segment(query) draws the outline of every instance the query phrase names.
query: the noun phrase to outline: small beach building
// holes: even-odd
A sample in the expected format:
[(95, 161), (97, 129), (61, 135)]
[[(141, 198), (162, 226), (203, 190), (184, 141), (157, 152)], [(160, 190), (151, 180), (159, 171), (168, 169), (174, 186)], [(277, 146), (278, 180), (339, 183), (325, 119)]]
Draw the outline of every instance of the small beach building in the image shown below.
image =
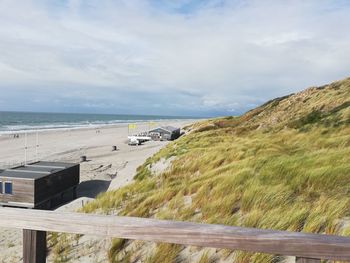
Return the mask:
[(174, 140), (180, 137), (180, 128), (178, 128), (171, 126), (164, 126), (153, 129), (152, 128), (149, 132), (149, 136), (154, 140)]
[(50, 209), (66, 201), (76, 198), (76, 189), (80, 180), (80, 165), (60, 162), (47, 162), (41, 161), (0, 171), (0, 206), (4, 206), (28, 208)]

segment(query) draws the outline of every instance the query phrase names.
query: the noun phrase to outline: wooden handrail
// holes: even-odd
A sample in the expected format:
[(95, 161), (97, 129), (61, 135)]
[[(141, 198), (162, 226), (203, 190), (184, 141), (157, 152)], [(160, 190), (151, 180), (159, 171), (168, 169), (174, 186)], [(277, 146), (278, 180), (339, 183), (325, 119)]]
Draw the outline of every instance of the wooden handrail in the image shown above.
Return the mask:
[(350, 260), (350, 238), (330, 235), (298, 233), (294, 232), (235, 227), (230, 226), (161, 220), (142, 218), (126, 217), (66, 212), (35, 210), (11, 208), (0, 208), (0, 226), (4, 227), (30, 230), (60, 232), (132, 239), (160, 242), (165, 242), (178, 244), (231, 249), (255, 252), (311, 258), (337, 260)]

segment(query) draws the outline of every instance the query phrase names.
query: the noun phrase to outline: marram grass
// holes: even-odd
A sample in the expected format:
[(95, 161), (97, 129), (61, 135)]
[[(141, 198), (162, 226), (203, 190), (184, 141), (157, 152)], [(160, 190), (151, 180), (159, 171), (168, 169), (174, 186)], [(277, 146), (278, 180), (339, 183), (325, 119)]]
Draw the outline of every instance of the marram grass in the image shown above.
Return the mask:
[[(161, 150), (138, 169), (135, 182), (118, 190), (101, 194), (96, 201), (89, 203), (82, 209), (86, 212), (109, 213), (115, 211), (120, 215), (201, 222), (269, 229), (322, 233), (350, 236), (350, 110), (346, 100), (350, 98), (350, 80), (328, 88), (311, 90), (311, 95), (283, 98), (269, 103), (240, 117), (217, 119), (193, 125), (194, 131)], [(158, 244), (152, 255), (143, 259), (147, 262), (156, 262), (160, 258), (165, 262), (178, 262), (182, 246)], [(247, 252), (231, 251), (233, 262), (277, 262), (282, 259), (278, 256)], [(169, 158), (176, 156), (169, 170), (158, 176), (153, 175), (147, 167), (163, 158)], [(123, 246), (113, 245), (110, 252), (111, 261)], [(273, 116), (282, 116), (281, 121), (274, 124)], [(306, 104), (295, 108), (294, 103)], [(206, 262), (207, 258), (203, 256), (199, 261)], [(285, 116), (280, 114), (283, 108)]]

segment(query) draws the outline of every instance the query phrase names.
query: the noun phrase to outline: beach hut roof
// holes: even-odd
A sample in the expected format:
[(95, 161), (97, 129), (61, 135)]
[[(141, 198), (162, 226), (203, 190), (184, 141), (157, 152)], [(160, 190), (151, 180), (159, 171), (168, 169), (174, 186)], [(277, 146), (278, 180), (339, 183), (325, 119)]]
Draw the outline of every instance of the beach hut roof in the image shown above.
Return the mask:
[(59, 171), (62, 171), (73, 166), (74, 166), (74, 164), (58, 162), (48, 162), (41, 161), (37, 162), (12, 168), (4, 170), (0, 170), (0, 179), (4, 177), (9, 178), (35, 179), (34, 180), (44, 177), (50, 176), (50, 175)]
[(162, 126), (164, 127), (160, 127), (171, 132), (178, 130), (180, 128), (178, 128), (171, 126)]
[(180, 129), (172, 126), (162, 126), (151, 130), (149, 131), (151, 132), (157, 130), (157, 129), (161, 129), (167, 131), (171, 133)]

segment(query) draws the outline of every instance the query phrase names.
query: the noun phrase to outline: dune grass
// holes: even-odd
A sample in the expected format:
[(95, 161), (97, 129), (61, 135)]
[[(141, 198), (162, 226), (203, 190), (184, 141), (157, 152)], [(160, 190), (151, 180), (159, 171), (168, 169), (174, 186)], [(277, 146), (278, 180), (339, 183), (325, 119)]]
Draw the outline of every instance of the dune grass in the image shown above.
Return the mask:
[[(170, 170), (158, 177), (146, 176), (132, 184), (119, 190), (101, 195), (96, 202), (89, 203), (84, 209), (85, 213), (99, 210), (107, 212), (118, 208), (120, 215), (182, 220), (261, 228), (344, 235), (349, 233), (341, 230), (340, 220), (350, 215), (350, 127), (339, 127), (325, 133), (323, 129), (315, 128), (306, 133), (295, 130), (280, 131), (276, 134), (256, 132), (241, 136), (234, 136), (208, 131), (196, 135), (196, 139), (192, 140), (193, 136), (188, 136), (163, 150), (153, 159), (157, 160), (161, 156), (178, 156)], [(254, 258), (259, 262), (267, 257), (271, 261), (273, 256), (242, 253), (236, 253), (237, 262), (248, 262)], [(191, 206), (186, 206), (183, 201), (183, 196), (190, 196), (192, 200)], [(172, 249), (165, 253), (166, 248), (162, 247), (156, 254), (164, 253), (173, 256)], [(206, 140), (204, 148), (200, 140)], [(145, 164), (139, 171), (148, 168)], [(221, 140), (215, 140), (216, 135)]]
[(170, 263), (177, 262), (178, 253), (180, 252), (181, 248), (179, 245), (161, 243), (156, 246), (156, 248), (154, 252), (150, 257), (146, 259), (146, 263), (159, 263), (157, 262)]
[[(218, 119), (194, 125), (195, 131), (171, 144), (146, 161), (138, 170), (135, 182), (121, 189), (100, 195), (97, 200), (86, 205), (83, 210), (87, 212), (109, 213), (117, 210), (120, 215), (169, 219), (271, 229), (342, 235), (350, 236), (350, 227), (344, 223), (350, 215), (350, 113), (349, 104), (344, 104), (350, 89), (346, 87), (344, 100), (337, 99), (337, 103), (321, 114), (313, 108), (305, 112), (303, 116), (291, 117), (280, 125), (259, 126), (256, 119), (252, 125), (252, 118), (262, 115), (261, 120), (265, 120), (264, 110), (249, 112), (241, 117)], [(158, 258), (164, 258), (163, 262), (174, 262), (181, 250), (180, 246), (159, 244), (148, 262), (154, 262)], [(279, 262), (279, 256), (233, 251), (235, 262)], [(172, 156), (177, 157), (168, 171), (158, 176), (153, 175), (147, 167), (161, 158), (168, 158)], [(265, 105), (265, 110), (276, 110), (286, 103), (282, 99)], [(331, 100), (328, 93), (323, 96), (318, 96), (322, 102)], [(119, 249), (112, 246), (110, 254)], [(315, 99), (304, 99), (309, 104)], [(183, 201), (190, 198), (190, 203)], [(208, 260), (204, 257), (203, 262)]]

